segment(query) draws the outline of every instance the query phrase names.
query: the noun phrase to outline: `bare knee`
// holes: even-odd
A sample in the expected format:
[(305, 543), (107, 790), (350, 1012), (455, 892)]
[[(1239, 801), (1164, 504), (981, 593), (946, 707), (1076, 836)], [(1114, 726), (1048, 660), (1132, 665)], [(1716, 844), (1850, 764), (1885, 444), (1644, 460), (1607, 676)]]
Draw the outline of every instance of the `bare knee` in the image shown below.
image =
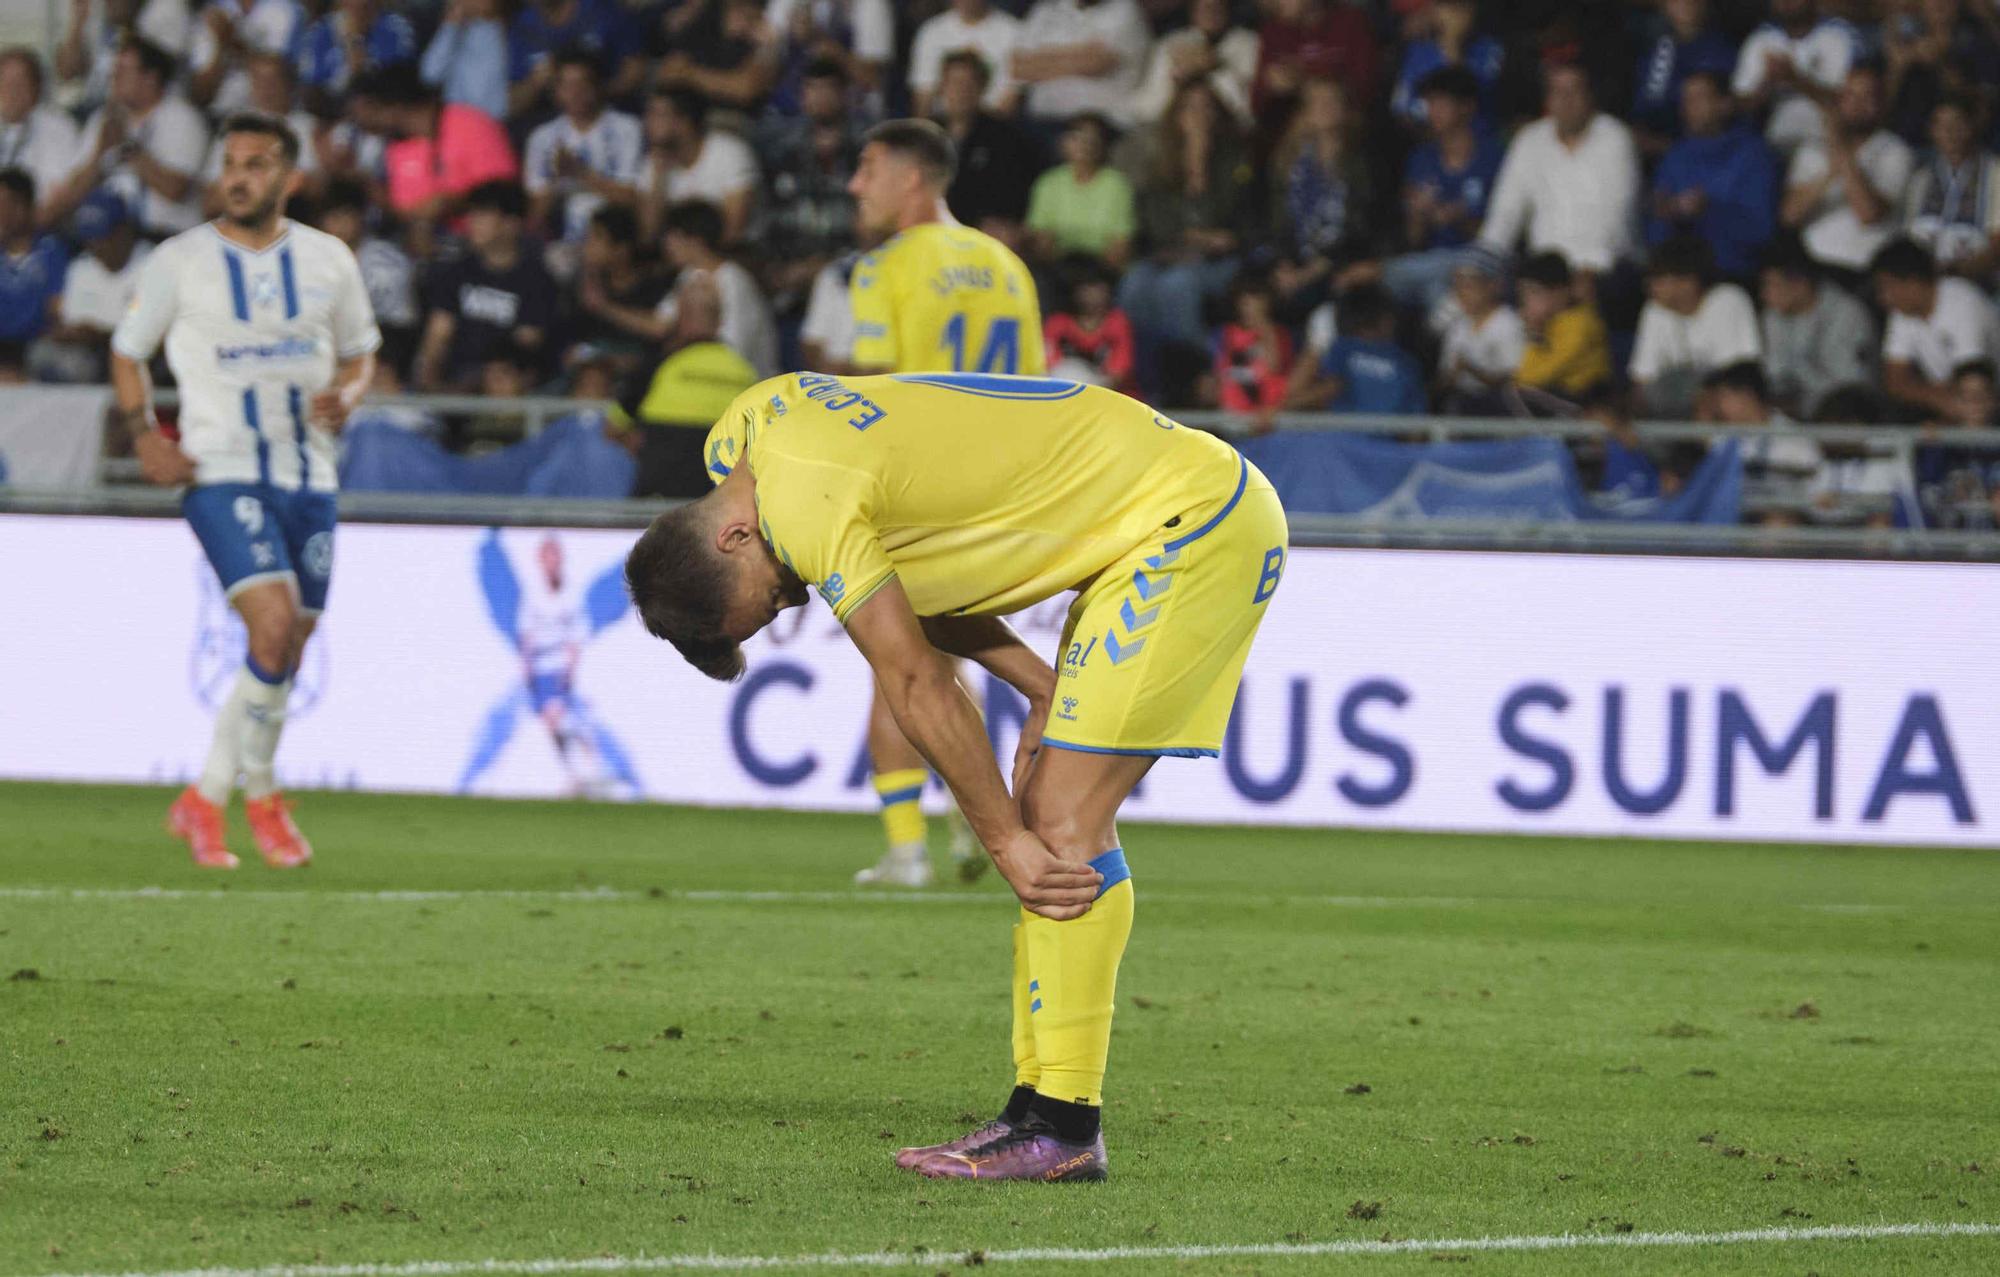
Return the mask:
[(246, 629), (248, 656), (258, 667), (268, 672), (281, 674), (289, 670), (294, 658), (294, 635), (299, 617), (296, 606), (286, 597), (273, 593), (238, 602)]

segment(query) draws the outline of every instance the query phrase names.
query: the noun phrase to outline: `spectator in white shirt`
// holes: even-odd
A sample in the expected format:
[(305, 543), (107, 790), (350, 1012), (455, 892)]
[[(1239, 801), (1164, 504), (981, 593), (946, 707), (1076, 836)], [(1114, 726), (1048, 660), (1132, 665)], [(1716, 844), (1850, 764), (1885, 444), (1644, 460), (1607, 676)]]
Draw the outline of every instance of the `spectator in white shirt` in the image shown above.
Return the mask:
[(1648, 301), (1642, 310), (1628, 369), (1639, 413), (1655, 417), (1685, 419), (1696, 417), (1704, 379), (1715, 370), (1742, 362), (1756, 363), (1761, 357), (1760, 331), (1754, 305), (1743, 289), (1732, 283), (1711, 283), (1712, 260), (1705, 242), (1686, 235), (1665, 240), (1655, 250), (1647, 275)]
[(49, 207), (48, 194), (56, 191), (75, 163), (77, 129), (67, 114), (43, 103), (45, 80), (40, 56), (25, 47), (0, 49), (0, 170), (19, 167), (34, 178), (37, 190), (45, 193), (37, 220), (43, 226), (50, 224), (41, 211)]
[(1545, 116), (1517, 132), (1503, 161), (1479, 239), (1490, 251), (1510, 256), (1525, 234), (1527, 253), (1558, 251), (1569, 260), (1587, 297), (1597, 276), (1610, 270), (1635, 249), (1640, 175), (1637, 151), (1627, 126), (1597, 110), (1587, 72), (1578, 65), (1559, 65), (1545, 73)]
[(78, 146), (82, 159), (47, 212), (60, 220), (101, 184), (116, 192), (133, 212), (143, 236), (158, 239), (191, 228), (202, 220), (201, 195), (196, 179), (208, 146), (208, 127), (201, 113), (182, 97), (168, 93), (176, 65), (171, 54), (136, 36), (122, 46), (114, 66), (110, 97), (84, 128)]
[(1850, 70), (1827, 117), (1824, 140), (1806, 144), (1793, 157), (1779, 214), (1783, 227), (1799, 232), (1808, 250), (1820, 263), (1854, 273), (1866, 270), (1874, 253), (1893, 235), (1915, 159), (1908, 146), (1880, 125), (1883, 87), (1880, 71), (1863, 65)]
[(1787, 155), (1806, 142), (1820, 141), (1823, 133), (1820, 109), (1843, 83), (1858, 57), (1859, 35), (1846, 20), (1818, 15), (1816, 0), (1771, 0), (1771, 20), (1756, 29), (1740, 49), (1731, 87), (1748, 116), (1772, 108), (1765, 135), (1774, 148)]
[(762, 378), (778, 372), (778, 341), (774, 317), (749, 270), (721, 254), (721, 216), (714, 206), (699, 201), (676, 204), (666, 213), (664, 238), (667, 260), (679, 273), (675, 291), (662, 301), (656, 313), (665, 326), (662, 337), (676, 325), (679, 292), (694, 282), (705, 281), (713, 285), (721, 304), (718, 339), (741, 354)]
[(1881, 248), (1871, 266), (1878, 301), (1889, 317), (1883, 345), (1882, 387), (1888, 396), (1918, 414), (1944, 415), (1953, 411), (1952, 375), (1963, 363), (2000, 356), (2000, 320), (1987, 298), (1972, 284), (1956, 277), (1939, 277), (1932, 254), (1911, 239), (1898, 239)]
[(552, 236), (574, 245), (580, 243), (592, 214), (607, 202), (628, 203), (633, 199), (643, 148), (643, 129), (637, 117), (603, 106), (599, 66), (595, 56), (574, 48), (556, 56), (552, 95), (560, 114), (529, 134), (522, 173), (530, 199), (530, 222)]
[(56, 77), (66, 84), (83, 81), (81, 94), (73, 105), (78, 111), (93, 112), (109, 98), (113, 61), (127, 34), (143, 36), (178, 59), (188, 48), (192, 32), (188, 0), (74, 0), (64, 38), (55, 51)]
[(1038, 120), (1062, 121), (1086, 112), (1097, 112), (1120, 124), (1132, 123), (1133, 98), (1143, 72), (1150, 41), (1150, 31), (1136, 0), (1038, 0), (1025, 19), (1009, 69), (1016, 80), (1028, 86), (1027, 113)]
[(188, 56), (190, 70), (189, 97), (219, 117), (248, 107), (251, 96), (247, 58), (255, 52), (290, 55), (305, 25), (305, 15), (297, 0), (209, 0), (196, 27)]
[(85, 201), (73, 217), (69, 229), (85, 250), (70, 261), (48, 333), (29, 352), (30, 365), (38, 379), (76, 384), (101, 383), (107, 375), (109, 337), (136, 294), (139, 272), (151, 249), (137, 241), (135, 229), (122, 201), (108, 192), (98, 192)]
[(691, 89), (656, 90), (648, 96), (643, 124), (646, 152), (636, 181), (642, 235), (649, 241), (657, 240), (663, 229), (667, 207), (696, 200), (717, 206), (723, 215), (723, 243), (737, 243), (747, 226), (761, 177), (755, 154), (741, 137), (708, 127), (708, 100)]
[(1761, 368), (1755, 362), (1740, 362), (1715, 370), (1705, 379), (1704, 394), (1711, 404), (1713, 421), (1749, 428), (1737, 435), (1745, 475), (1744, 494), (1747, 521), (1770, 525), (1794, 525), (1811, 498), (1811, 486), (1825, 460), (1817, 441), (1794, 430), (1795, 423), (1770, 406)]
[(850, 256), (825, 265), (815, 276), (799, 333), (800, 352), (805, 367), (823, 371), (839, 372), (851, 366), (855, 331), (849, 282), (856, 258)]
[(1471, 415), (1497, 415), (1501, 410), (1500, 391), (1513, 380), (1525, 347), (1525, 328), (1517, 312), (1502, 300), (1499, 262), (1487, 254), (1472, 253), (1454, 270), (1451, 301), (1438, 362), (1442, 406), (1449, 412)]
[(1246, 129), (1255, 123), (1250, 104), (1261, 44), (1256, 31), (1232, 24), (1229, 0), (1193, 0), (1188, 25), (1165, 36), (1154, 45), (1148, 69), (1131, 110), (1133, 121), (1143, 124), (1158, 121), (1181, 86), (1191, 79), (1206, 78), (1220, 100)]
[(994, 9), (988, 0), (953, 0), (950, 8), (926, 20), (916, 31), (910, 54), (908, 80), (914, 115), (931, 116), (942, 75), (943, 61), (948, 54), (969, 49), (977, 54), (988, 68), (990, 78), (982, 104), (987, 111), (1009, 116), (1019, 108), (1020, 92), (1008, 69), (1020, 31), (1020, 21), (1010, 14)]

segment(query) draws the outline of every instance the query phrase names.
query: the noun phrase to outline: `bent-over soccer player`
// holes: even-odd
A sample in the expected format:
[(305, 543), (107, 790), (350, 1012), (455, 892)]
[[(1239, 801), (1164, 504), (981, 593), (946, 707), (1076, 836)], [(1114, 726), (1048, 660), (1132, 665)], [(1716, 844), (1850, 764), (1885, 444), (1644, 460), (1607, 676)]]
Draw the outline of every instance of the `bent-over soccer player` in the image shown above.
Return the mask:
[[(936, 1178), (1102, 1180), (1107, 1166), (1099, 1119), (1118, 968), (1133, 921), (1133, 887), (1114, 819), (1122, 802), (1159, 757), (1217, 754), (1249, 647), (1286, 562), (1287, 522), (1270, 482), (1227, 445), (1109, 390), (1053, 379), (956, 373), (845, 377), (806, 373), (769, 380), (740, 395), (709, 435), (708, 462), (723, 479), (709, 495), (659, 516), (630, 552), (626, 575), (644, 624), (710, 677), (733, 680), (746, 668), (740, 645), (816, 588), (871, 665), (898, 724), (943, 778), (1022, 906), (1013, 934), (1013, 1093), (997, 1119), (947, 1143), (899, 1151), (897, 1164)], [(974, 704), (957, 682), (946, 654), (973, 659), (1023, 693), (1031, 706), (1012, 765), (1011, 797)], [(1053, 670), (999, 618), (1072, 588), (1076, 589)]]

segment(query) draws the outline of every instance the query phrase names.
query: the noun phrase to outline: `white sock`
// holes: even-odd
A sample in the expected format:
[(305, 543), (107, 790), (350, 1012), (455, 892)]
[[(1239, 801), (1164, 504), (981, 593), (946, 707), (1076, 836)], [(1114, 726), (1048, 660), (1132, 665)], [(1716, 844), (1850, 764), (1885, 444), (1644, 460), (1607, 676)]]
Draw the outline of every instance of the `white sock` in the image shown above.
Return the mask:
[(244, 792), (247, 799), (261, 799), (275, 791), (274, 758), (283, 727), (292, 680), (271, 684), (258, 679), (245, 669), (244, 703), (239, 752), (244, 779)]
[(240, 770), (241, 734), (245, 718), (246, 686), (261, 686), (246, 667), (240, 670), (227, 698), (217, 711), (210, 749), (196, 787), (203, 798), (217, 806), (226, 805)]

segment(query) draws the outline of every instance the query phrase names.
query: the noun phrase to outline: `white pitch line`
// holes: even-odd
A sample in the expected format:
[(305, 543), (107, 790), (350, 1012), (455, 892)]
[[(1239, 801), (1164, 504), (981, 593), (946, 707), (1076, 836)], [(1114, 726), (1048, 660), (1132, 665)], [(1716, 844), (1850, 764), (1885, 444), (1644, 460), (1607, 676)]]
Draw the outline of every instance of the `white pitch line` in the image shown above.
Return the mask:
[(2000, 1223), (1907, 1223), (1695, 1232), (1530, 1235), (1457, 1238), (1090, 1248), (1026, 1248), (977, 1251), (937, 1250), (860, 1253), (836, 1252), (782, 1256), (698, 1254), (564, 1259), (444, 1261), (224, 1267), (115, 1274), (46, 1274), (42, 1277), (473, 1277), (544, 1277), (552, 1274), (681, 1271), (746, 1271), (789, 1268), (934, 1267), (941, 1263), (1096, 1263), (1129, 1260), (1191, 1260), (1250, 1257), (1274, 1258), (1631, 1248), (1660, 1248), (1837, 1241), (2000, 1236)]

